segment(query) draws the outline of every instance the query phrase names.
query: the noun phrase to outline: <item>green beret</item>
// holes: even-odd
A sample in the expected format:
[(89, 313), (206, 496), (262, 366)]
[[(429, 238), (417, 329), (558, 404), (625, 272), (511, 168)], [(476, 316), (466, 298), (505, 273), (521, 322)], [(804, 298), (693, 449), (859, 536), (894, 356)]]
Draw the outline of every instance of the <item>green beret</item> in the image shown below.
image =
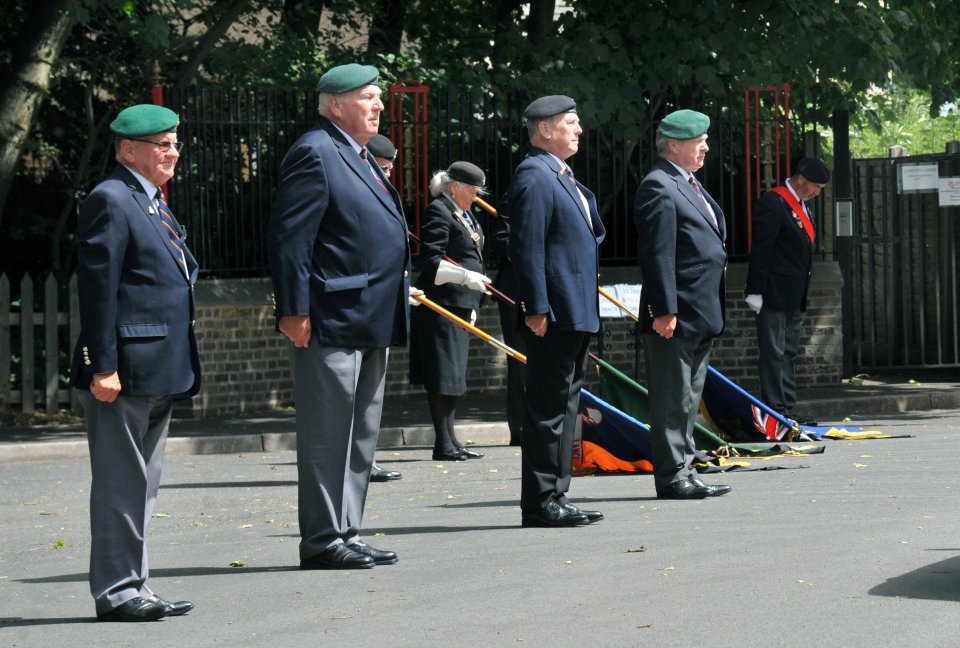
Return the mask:
[(376, 134), (367, 142), (366, 147), (371, 154), (376, 157), (392, 160), (396, 159), (397, 151), (390, 139), (380, 134)]
[(542, 120), (563, 113), (576, 112), (576, 104), (574, 100), (568, 96), (558, 95), (551, 95), (538, 98), (529, 104), (525, 109), (523, 113), (524, 118), (528, 121)]
[(318, 83), (317, 92), (324, 94), (342, 94), (361, 87), (379, 82), (379, 71), (373, 66), (351, 63), (332, 68), (322, 75)]
[(485, 174), (479, 167), (469, 162), (463, 161), (459, 161), (451, 164), (446, 173), (450, 179), (477, 187), (483, 187), (485, 183)]
[(171, 110), (162, 106), (150, 104), (140, 104), (123, 109), (110, 125), (110, 131), (120, 138), (137, 138), (170, 131), (175, 131), (179, 123), (179, 116)]
[(685, 140), (699, 137), (708, 131), (710, 124), (710, 118), (704, 114), (693, 110), (683, 109), (672, 112), (664, 117), (659, 126), (658, 132), (665, 137), (678, 140)]

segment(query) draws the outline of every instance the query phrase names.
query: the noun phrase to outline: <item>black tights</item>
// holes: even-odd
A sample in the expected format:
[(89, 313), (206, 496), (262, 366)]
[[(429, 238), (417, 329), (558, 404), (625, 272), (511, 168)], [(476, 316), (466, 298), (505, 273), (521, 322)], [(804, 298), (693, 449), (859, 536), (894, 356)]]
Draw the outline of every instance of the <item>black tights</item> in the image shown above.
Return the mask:
[(427, 392), (430, 414), (435, 430), (435, 441), (434, 450), (438, 452), (451, 452), (463, 446), (457, 439), (454, 430), (456, 404), (458, 397)]

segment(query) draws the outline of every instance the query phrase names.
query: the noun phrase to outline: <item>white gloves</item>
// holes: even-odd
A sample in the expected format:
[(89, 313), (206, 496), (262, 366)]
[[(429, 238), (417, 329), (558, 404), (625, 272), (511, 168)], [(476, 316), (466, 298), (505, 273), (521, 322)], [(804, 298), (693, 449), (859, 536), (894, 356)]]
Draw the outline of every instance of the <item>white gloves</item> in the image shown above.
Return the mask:
[(412, 286), (409, 286), (409, 291), (408, 302), (410, 306), (418, 306), (422, 303), (415, 299), (415, 297), (425, 295), (424, 291), (423, 291)]
[(442, 259), (438, 266), (435, 278), (435, 284), (440, 285), (448, 283), (465, 286), (473, 290), (486, 292), (486, 284), (493, 282), (490, 278), (478, 272), (468, 270)]
[(762, 308), (763, 304), (763, 299), (762, 295), (752, 294), (754, 295), (746, 295), (745, 299), (749, 307), (755, 314), (759, 314)]
[(473, 326), (476, 322), (477, 318), (477, 313), (475, 309), (472, 309), (470, 315), (469, 323)]

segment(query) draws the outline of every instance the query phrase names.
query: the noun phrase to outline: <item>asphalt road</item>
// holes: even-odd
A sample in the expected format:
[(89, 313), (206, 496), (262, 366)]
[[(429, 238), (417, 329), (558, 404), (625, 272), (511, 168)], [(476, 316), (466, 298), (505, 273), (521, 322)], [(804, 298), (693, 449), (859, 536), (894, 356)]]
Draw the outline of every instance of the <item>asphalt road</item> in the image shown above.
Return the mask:
[(87, 509), (89, 469), (84, 459), (20, 461), (0, 465), (0, 646), (60, 647), (99, 646), (797, 646), (956, 646), (960, 581), (960, 524), (956, 462), (960, 430), (960, 411), (936, 411), (874, 420), (885, 431), (911, 438), (828, 442), (825, 454), (753, 462), (748, 470), (704, 477), (735, 488), (727, 497), (693, 502), (657, 501), (651, 476), (576, 477), (569, 495), (582, 507), (603, 510), (607, 519), (592, 526), (559, 530), (519, 528), (519, 455), (515, 447), (488, 446), (485, 460), (438, 465), (425, 448), (378, 450), (380, 464), (404, 472), (399, 482), (371, 484), (365, 524), (369, 544), (399, 552), (399, 564), (349, 572), (301, 572), (298, 568), (295, 453), (168, 456), (155, 518), (149, 531), (153, 588), (166, 599), (191, 599), (197, 606), (189, 615), (146, 624), (95, 623), (86, 581), (89, 540)]

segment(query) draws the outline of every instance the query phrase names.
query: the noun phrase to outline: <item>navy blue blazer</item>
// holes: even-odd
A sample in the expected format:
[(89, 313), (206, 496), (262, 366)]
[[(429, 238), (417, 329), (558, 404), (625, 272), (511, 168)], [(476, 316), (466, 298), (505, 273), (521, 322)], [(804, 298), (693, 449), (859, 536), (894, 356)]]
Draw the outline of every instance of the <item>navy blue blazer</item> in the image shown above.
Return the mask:
[(802, 225), (787, 202), (777, 192), (769, 191), (758, 202), (752, 216), (752, 246), (750, 252), (745, 294), (763, 295), (763, 307), (782, 312), (793, 313), (805, 311), (808, 291), (812, 275), (814, 246)]
[(122, 395), (187, 397), (196, 394), (200, 386), (200, 365), (194, 330), (195, 308), (193, 288), (199, 266), (181, 236), (189, 274), (188, 278), (172, 247), (152, 201), (134, 175), (123, 166), (118, 166), (109, 178), (97, 185), (81, 206), (78, 224), (78, 286), (80, 313), (80, 333), (71, 364), (71, 384), (80, 389), (89, 389), (94, 373), (119, 372)]
[(310, 315), (313, 339), (322, 345), (351, 348), (380, 348), (406, 344), (410, 260), (405, 221), (399, 196), (377, 165), (364, 162), (339, 130), (324, 117), (293, 144), (282, 161), (278, 189), (268, 229), (268, 244), (277, 320), (285, 316)]
[(468, 209), (467, 215), (480, 239), (475, 243), (466, 227), (455, 215), (457, 208), (447, 196), (441, 195), (432, 201), (422, 217), (420, 237), (422, 244), (420, 253), (414, 265), (421, 271), (414, 286), (425, 292), (428, 298), (442, 305), (468, 309), (478, 309), (484, 293), (463, 286), (452, 284), (435, 285), (434, 280), (440, 262), (445, 255), (466, 269), (484, 273), (481, 251), (483, 246), (483, 230)]
[(711, 206), (718, 222), (715, 226), (698, 194), (673, 164), (661, 157), (642, 181), (635, 196), (635, 214), (638, 230), (638, 253), (642, 279), (640, 306), (641, 332), (651, 333), (653, 318), (676, 313), (678, 321), (674, 334), (683, 337), (702, 337), (719, 335), (724, 328), (725, 308), (724, 297), (726, 260), (724, 215), (719, 205), (703, 190), (704, 196)]
[[(606, 233), (600, 219), (594, 194), (570, 176), (560, 175), (560, 167), (554, 157), (542, 150), (533, 147), (530, 153), (517, 167), (508, 192), (506, 210), (511, 219), (509, 254), (517, 283), (517, 328), (525, 327), (524, 318), (529, 315), (547, 314), (550, 323), (562, 330), (594, 333), (599, 330), (598, 273), (598, 247)], [(577, 192), (577, 186), (587, 200), (590, 209), (588, 214)]]

